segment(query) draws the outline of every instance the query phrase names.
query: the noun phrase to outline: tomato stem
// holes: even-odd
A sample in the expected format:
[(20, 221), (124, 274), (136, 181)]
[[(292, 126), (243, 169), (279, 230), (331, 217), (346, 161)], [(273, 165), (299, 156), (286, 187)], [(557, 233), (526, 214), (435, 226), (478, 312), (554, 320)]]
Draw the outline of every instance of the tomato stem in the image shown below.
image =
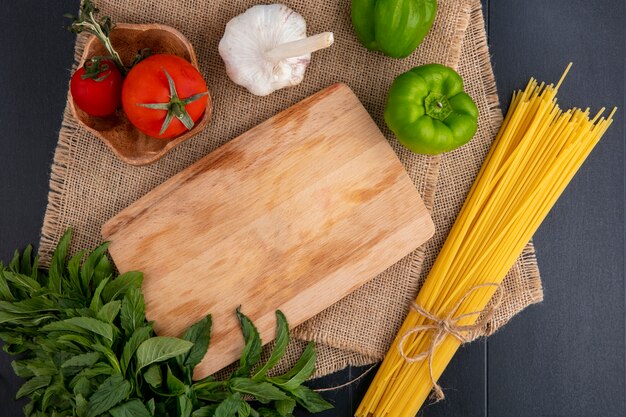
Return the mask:
[(163, 110), (167, 111), (165, 118), (160, 130), (159, 135), (163, 135), (175, 117), (189, 130), (193, 128), (195, 124), (193, 120), (187, 111), (185, 106), (195, 101), (208, 94), (208, 92), (199, 93), (184, 99), (181, 99), (178, 95), (174, 81), (165, 68), (162, 68), (167, 78), (170, 92), (170, 101), (163, 103), (138, 103), (135, 105), (156, 110)]
[(100, 11), (92, 4), (90, 0), (85, 0), (80, 9), (79, 16), (65, 15), (73, 20), (68, 29), (75, 33), (87, 32), (92, 34), (98, 38), (109, 53), (123, 75), (127, 74), (127, 70), (123, 63), (119, 54), (114, 48), (111, 42), (110, 37), (111, 30), (113, 29), (114, 25), (109, 17), (103, 17), (99, 22), (94, 15)]

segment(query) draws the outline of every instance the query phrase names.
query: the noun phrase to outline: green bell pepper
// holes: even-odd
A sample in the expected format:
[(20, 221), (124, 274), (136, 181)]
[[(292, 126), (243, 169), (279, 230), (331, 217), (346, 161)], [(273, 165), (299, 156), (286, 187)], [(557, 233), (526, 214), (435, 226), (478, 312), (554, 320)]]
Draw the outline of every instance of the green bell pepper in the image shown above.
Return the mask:
[(352, 9), (351, 13), (353, 25), (358, 39), (366, 47), (371, 50), (380, 51), (388, 56), (396, 58), (404, 58), (411, 54), (420, 44), (430, 29), (436, 16), (437, 10), (437, 0), (352, 0)]
[(438, 64), (429, 64), (414, 68), (396, 78), (390, 89), (384, 113), (385, 122), (401, 143), (413, 152), (424, 154), (437, 154), (453, 150), (469, 142), (477, 130), (478, 108), (469, 95), (464, 92), (462, 78), (451, 68)]

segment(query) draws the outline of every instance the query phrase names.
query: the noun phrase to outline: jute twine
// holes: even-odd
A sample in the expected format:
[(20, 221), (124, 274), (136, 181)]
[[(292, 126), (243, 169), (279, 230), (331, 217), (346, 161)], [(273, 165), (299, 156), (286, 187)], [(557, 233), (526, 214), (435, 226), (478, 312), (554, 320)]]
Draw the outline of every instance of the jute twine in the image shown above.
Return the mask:
[[(468, 343), (485, 334), (485, 329), (502, 302), (503, 298), (503, 293), (501, 285), (496, 283), (483, 283), (472, 287), (452, 306), (446, 315), (441, 318), (414, 302), (411, 303), (411, 310), (428, 319), (430, 323), (415, 326), (404, 333), (397, 345), (399, 353), (406, 362), (413, 363), (428, 359), (429, 373), (433, 387), (435, 402), (442, 400), (446, 397), (433, 374), (433, 360), (435, 356), (437, 347), (444, 341), (447, 336), (451, 336), (463, 343)], [(474, 292), (483, 288), (495, 286), (497, 288), (492, 300), (484, 309), (456, 315), (463, 302)], [(431, 341), (427, 349), (412, 356), (405, 352), (405, 343), (410, 337), (423, 332), (433, 332)], [(458, 324), (469, 317), (478, 317), (473, 325), (464, 325)]]

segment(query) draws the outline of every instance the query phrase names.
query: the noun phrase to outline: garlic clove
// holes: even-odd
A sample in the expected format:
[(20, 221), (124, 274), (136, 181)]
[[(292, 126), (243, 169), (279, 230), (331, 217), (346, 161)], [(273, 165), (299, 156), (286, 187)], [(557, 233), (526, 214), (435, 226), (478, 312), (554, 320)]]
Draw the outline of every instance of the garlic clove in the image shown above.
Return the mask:
[(255, 95), (264, 96), (282, 88), (299, 84), (303, 79), (306, 69), (310, 62), (312, 52), (330, 46), (333, 42), (333, 34), (328, 32), (306, 38), (306, 23), (303, 17), (286, 6), (279, 4), (254, 6), (227, 23), (224, 35), (219, 44), (219, 52), (225, 63), (227, 74), (236, 83), (243, 86)]

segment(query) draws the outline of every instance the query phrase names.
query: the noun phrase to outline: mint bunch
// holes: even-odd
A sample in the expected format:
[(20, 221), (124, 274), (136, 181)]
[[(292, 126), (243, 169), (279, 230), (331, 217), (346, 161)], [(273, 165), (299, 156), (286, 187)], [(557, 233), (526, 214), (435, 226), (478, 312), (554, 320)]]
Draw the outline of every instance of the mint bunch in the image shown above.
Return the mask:
[(249, 417), (290, 417), (298, 404), (313, 413), (333, 407), (303, 384), (314, 372), (316, 357), (314, 345), (310, 343), (292, 369), (283, 375), (269, 377), (268, 372), (282, 359), (289, 341), (288, 323), (284, 315), (277, 310), (277, 338), (270, 358), (264, 363), (260, 363), (262, 343), (257, 330), (248, 317), (237, 311), (245, 342), (245, 348), (236, 371), (226, 380), (218, 381), (210, 377), (197, 381), (192, 380), (193, 370), (206, 354), (210, 343), (211, 319), (210, 315), (191, 326), (181, 338), (155, 336), (151, 322), (146, 321), (144, 300), (141, 290), (143, 275), (139, 272), (130, 272), (117, 276), (106, 254), (106, 242), (89, 254), (83, 251), (67, 260), (72, 233), (69, 229), (61, 239), (52, 259), (48, 274), (38, 269), (38, 257), (33, 257), (30, 245), (21, 255), (17, 252), (7, 267), (0, 264), (0, 338), (7, 353), (21, 356), (12, 363), (15, 374), (27, 380), (17, 393), (17, 398), (27, 397), (31, 400), (24, 408), (24, 416), (129, 417)]

